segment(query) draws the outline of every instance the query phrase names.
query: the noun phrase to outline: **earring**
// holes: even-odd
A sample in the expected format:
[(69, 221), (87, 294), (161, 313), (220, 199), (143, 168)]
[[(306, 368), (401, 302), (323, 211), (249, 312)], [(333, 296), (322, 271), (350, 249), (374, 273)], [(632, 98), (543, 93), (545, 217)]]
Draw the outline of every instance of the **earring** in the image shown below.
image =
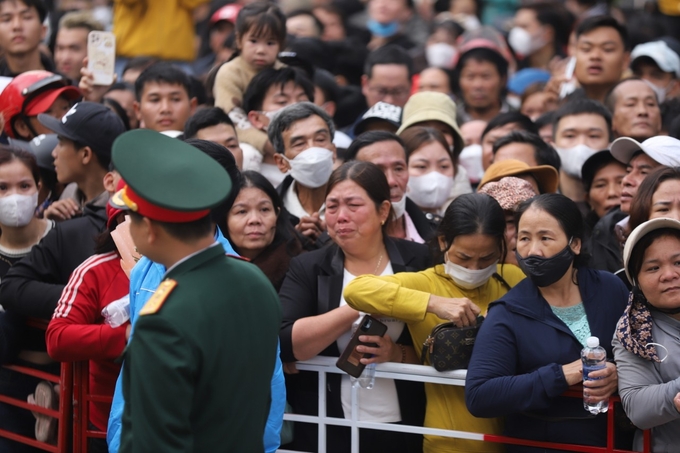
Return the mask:
[(381, 222), (381, 226), (384, 226), (385, 222), (384, 220), (382, 221)]

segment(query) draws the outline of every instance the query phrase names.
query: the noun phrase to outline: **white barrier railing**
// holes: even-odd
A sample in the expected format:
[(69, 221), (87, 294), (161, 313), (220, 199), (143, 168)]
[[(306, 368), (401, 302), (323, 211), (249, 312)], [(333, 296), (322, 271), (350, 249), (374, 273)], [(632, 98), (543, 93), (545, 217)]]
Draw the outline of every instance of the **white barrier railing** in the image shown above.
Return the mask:
[[(335, 366), (337, 358), (318, 356), (309, 360), (296, 363), (297, 370), (318, 372), (318, 416), (291, 414), (284, 414), (284, 420), (317, 424), (318, 428), (318, 453), (326, 453), (326, 425), (349, 427), (351, 432), (351, 453), (359, 453), (359, 428), (440, 436), (470, 440), (502, 443), (585, 453), (628, 453), (628, 450), (616, 449), (614, 439), (614, 410), (610, 409), (607, 415), (607, 446), (599, 447), (528, 440), (490, 434), (431, 428), (419, 426), (374, 422), (359, 421), (357, 415), (357, 389), (352, 387), (351, 393), (350, 418), (327, 417), (326, 411), (326, 374), (345, 374)], [(439, 372), (430, 366), (392, 363), (383, 363), (376, 366), (376, 378), (382, 378), (448, 385), (465, 386), (466, 370)], [(643, 452), (651, 452), (651, 431), (645, 430)], [(563, 395), (581, 398), (582, 389), (571, 389)], [(620, 399), (613, 395), (610, 399), (610, 408)], [(279, 449), (278, 453), (300, 453), (287, 450)]]
[[(349, 419), (326, 416), (326, 374), (346, 374), (335, 366), (337, 358), (331, 357), (318, 356), (309, 360), (295, 363), (299, 371), (312, 371), (318, 373), (318, 416), (291, 414), (285, 414), (283, 419), (295, 422), (313, 423), (318, 425), (318, 453), (326, 453), (326, 426), (330, 425), (350, 427), (351, 433), (351, 453), (359, 453), (359, 428), (365, 428), (369, 429), (433, 435), (483, 441), (483, 434), (406, 425), (398, 425), (387, 423), (358, 421), (357, 416), (357, 389), (352, 386), (351, 397), (351, 415)], [(382, 378), (461, 386), (465, 385), (466, 370), (461, 370), (446, 372), (438, 372), (432, 366), (392, 363), (376, 364), (376, 378)], [(280, 453), (293, 453), (289, 450), (279, 450)]]

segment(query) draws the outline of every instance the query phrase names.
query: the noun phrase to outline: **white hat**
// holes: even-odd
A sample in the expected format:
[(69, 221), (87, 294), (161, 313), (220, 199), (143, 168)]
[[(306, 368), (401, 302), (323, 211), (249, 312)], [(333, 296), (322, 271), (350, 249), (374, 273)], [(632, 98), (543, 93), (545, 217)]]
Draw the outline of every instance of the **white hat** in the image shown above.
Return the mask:
[(658, 163), (665, 166), (680, 166), (680, 140), (674, 138), (669, 136), (654, 136), (641, 143), (629, 137), (621, 137), (615, 140), (611, 146), (611, 154), (619, 161), (627, 165), (630, 161), (636, 152), (641, 151)]
[(680, 221), (669, 218), (656, 218), (645, 222), (636, 227), (627, 239), (624, 247), (623, 256), (624, 268), (629, 282), (634, 285), (634, 278), (630, 274), (629, 263), (634, 247), (644, 236), (653, 231), (664, 228), (669, 228), (677, 230), (680, 230)]
[(637, 45), (631, 53), (631, 67), (637, 58), (644, 57), (651, 58), (659, 67), (663, 72), (673, 73), (676, 77), (680, 77), (680, 56), (674, 51), (663, 41), (655, 41)]

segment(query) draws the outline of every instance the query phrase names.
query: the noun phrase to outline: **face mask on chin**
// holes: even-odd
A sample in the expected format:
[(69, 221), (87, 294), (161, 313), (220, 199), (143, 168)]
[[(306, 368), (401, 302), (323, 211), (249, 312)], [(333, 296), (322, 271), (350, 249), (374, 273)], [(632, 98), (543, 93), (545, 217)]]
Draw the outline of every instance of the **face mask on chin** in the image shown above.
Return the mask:
[(575, 255), (570, 245), (572, 241), (571, 238), (566, 247), (556, 254), (548, 258), (540, 256), (529, 256), (522, 258), (516, 250), (515, 253), (518, 264), (521, 269), (531, 280), (537, 287), (546, 287), (551, 285), (560, 280), (565, 274), (575, 259)]
[(333, 170), (333, 152), (327, 149), (318, 147), (313, 147), (300, 152), (294, 159), (289, 159), (284, 156), (282, 157), (290, 164), (290, 174), (296, 182), (307, 188), (316, 189), (326, 184)]
[(382, 38), (389, 38), (397, 34), (399, 30), (400, 26), (399, 21), (394, 21), (384, 24), (376, 21), (370, 18), (367, 22), (367, 27), (371, 34), (377, 37)]
[(394, 220), (399, 219), (404, 215), (405, 211), (406, 199), (406, 195), (402, 195), (402, 198), (397, 202), (391, 202), (393, 211), (394, 213)]

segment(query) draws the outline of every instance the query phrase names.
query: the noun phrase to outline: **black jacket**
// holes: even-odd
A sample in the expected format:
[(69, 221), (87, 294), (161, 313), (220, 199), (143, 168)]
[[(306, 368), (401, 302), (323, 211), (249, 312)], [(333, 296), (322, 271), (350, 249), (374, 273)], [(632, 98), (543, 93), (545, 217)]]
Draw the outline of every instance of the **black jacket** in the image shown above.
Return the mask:
[[(56, 73), (56, 68), (52, 60), (46, 55), (41, 52), (40, 55), (40, 60), (44, 70), (51, 72)], [(9, 77), (14, 77), (18, 75), (12, 72), (7, 63), (5, 58), (0, 58), (0, 76)]]
[(615, 273), (623, 267), (622, 254), (622, 248), (615, 231), (615, 225), (627, 216), (618, 207), (610, 211), (597, 222), (592, 231), (591, 237), (587, 244), (586, 251), (591, 255), (589, 266), (594, 269), (603, 270)]
[[(327, 247), (301, 255), (291, 260), (290, 268), (279, 292), (283, 313), (282, 328), (280, 334), (281, 358), (283, 362), (295, 362), (292, 346), (292, 328), (295, 321), (302, 318), (326, 313), (338, 307), (342, 296), (344, 272), (344, 255), (341, 249), (334, 243)], [(431, 266), (431, 258), (426, 245), (388, 237), (385, 244), (394, 273), (422, 271)], [(286, 375), (288, 400), (296, 414), (317, 414), (317, 395), (318, 384), (317, 373), (301, 372), (295, 375)], [(424, 420), (425, 400), (423, 383), (396, 381), (403, 422), (422, 426)], [(340, 374), (329, 374), (327, 378), (327, 412), (328, 416), (344, 418), (340, 395)], [(316, 427), (304, 424), (296, 424), (295, 433), (296, 447), (302, 447), (307, 451), (315, 451)], [(318, 355), (337, 357), (341, 354), (335, 341)], [(404, 344), (413, 344), (406, 326), (398, 342)], [(333, 438), (329, 433), (329, 449), (334, 450), (342, 440)], [(404, 451), (417, 452), (422, 445), (408, 446)]]
[(52, 316), (62, 292), (73, 270), (88, 258), (94, 254), (95, 238), (105, 229), (107, 218), (105, 207), (86, 204), (82, 216), (58, 224), (33, 248), (29, 254), (11, 268), (2, 281), (0, 288), (0, 300), (4, 308), (24, 316), (49, 320)]
[(436, 234), (438, 223), (438, 217), (431, 214), (425, 214), (411, 199), (407, 197), (405, 206), (405, 210), (410, 217), (419, 235), (426, 241), (432, 239)]

